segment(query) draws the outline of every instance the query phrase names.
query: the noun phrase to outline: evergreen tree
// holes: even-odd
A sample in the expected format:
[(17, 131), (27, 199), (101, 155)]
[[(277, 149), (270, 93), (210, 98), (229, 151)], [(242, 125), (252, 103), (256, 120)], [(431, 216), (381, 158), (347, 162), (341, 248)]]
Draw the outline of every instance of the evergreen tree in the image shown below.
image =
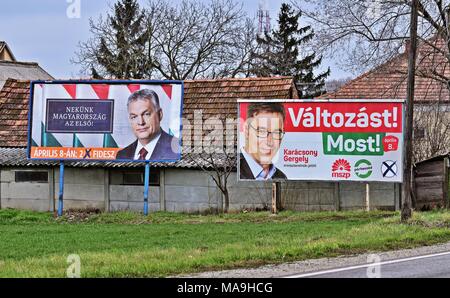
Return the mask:
[(297, 89), (301, 98), (312, 98), (322, 94), (324, 92), (325, 80), (330, 74), (330, 69), (316, 76), (314, 74), (314, 70), (322, 63), (322, 57), (316, 57), (316, 53), (313, 52), (307, 55), (299, 55), (302, 48), (314, 38), (314, 33), (311, 26), (299, 27), (299, 20), (301, 16), (301, 11), (296, 11), (288, 4), (283, 3), (281, 7), (278, 20), (278, 29), (264, 35), (258, 37), (259, 50), (254, 55), (254, 62), (253, 73), (258, 76), (293, 76), (296, 84)]
[(145, 13), (139, 6), (136, 0), (121, 0), (113, 5), (114, 15), (108, 14), (106, 24), (101, 28), (103, 33), (101, 36), (95, 52), (96, 63), (101, 69), (96, 69), (93, 65), (91, 68), (92, 76), (97, 78), (108, 77), (119, 79), (139, 79), (150, 78), (151, 70), (151, 58), (149, 54), (150, 28), (148, 28)]

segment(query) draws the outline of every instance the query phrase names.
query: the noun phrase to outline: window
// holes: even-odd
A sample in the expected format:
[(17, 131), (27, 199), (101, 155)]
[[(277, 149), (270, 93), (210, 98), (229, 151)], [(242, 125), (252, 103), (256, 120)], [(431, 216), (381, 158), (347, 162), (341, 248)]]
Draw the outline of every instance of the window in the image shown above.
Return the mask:
[(15, 174), (15, 182), (20, 183), (24, 182), (33, 183), (48, 183), (48, 172), (46, 171), (16, 171)]
[[(144, 170), (140, 171), (132, 170), (134, 171), (110, 171), (110, 181), (112, 185), (119, 185), (140, 186), (144, 186)], [(159, 170), (151, 169), (149, 185), (152, 186), (160, 186), (160, 174)]]
[(123, 173), (123, 184), (126, 185), (143, 185), (144, 183), (144, 174), (142, 173), (125, 173), (127, 172)]
[(415, 127), (414, 130), (414, 138), (417, 139), (421, 139), (425, 138), (425, 128), (421, 127)]

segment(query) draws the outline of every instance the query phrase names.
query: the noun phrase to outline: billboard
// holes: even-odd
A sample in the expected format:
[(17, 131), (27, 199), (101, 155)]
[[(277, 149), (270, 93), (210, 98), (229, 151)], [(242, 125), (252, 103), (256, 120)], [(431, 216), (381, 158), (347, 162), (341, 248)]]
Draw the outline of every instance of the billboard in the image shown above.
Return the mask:
[(28, 158), (34, 160), (56, 160), (125, 162), (136, 161), (171, 162), (181, 160), (181, 122), (184, 88), (183, 82), (173, 81), (33, 81), (31, 86), (28, 128)]
[(387, 182), (403, 182), (403, 101), (376, 101), (338, 100), (334, 101), (268, 100), (239, 100), (238, 107), (239, 114), (238, 137), (238, 179), (243, 181), (266, 180), (336, 181)]

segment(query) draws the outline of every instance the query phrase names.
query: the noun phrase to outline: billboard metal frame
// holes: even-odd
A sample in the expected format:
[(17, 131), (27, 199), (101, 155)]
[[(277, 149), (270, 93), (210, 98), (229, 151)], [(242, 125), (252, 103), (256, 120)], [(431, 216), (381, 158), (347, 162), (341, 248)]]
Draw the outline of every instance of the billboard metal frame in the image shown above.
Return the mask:
[[(45, 159), (31, 158), (31, 148), (32, 143), (31, 139), (32, 133), (32, 119), (34, 87), (37, 84), (49, 84), (53, 85), (62, 84), (101, 84), (118, 85), (129, 84), (152, 85), (180, 85), (183, 92), (184, 90), (184, 81), (166, 80), (167, 81), (161, 80), (55, 80), (53, 81), (38, 80), (30, 82), (30, 95), (29, 100), (28, 123), (27, 134), (28, 132), (27, 145), (27, 159), (37, 161), (61, 161), (61, 159)], [(142, 163), (146, 161), (121, 159), (117, 160), (101, 160), (91, 159), (87, 160), (81, 159), (65, 159), (66, 162), (91, 162), (114, 163)], [(182, 121), (180, 121), (180, 131), (179, 146), (180, 150), (178, 159), (172, 160), (152, 160), (151, 163), (171, 163), (180, 161), (182, 158), (182, 127), (183, 129)], [(180, 119), (182, 119), (184, 102), (184, 92), (181, 93), (181, 98)]]
[[(406, 98), (405, 100), (401, 99), (237, 99), (237, 110), (238, 114), (237, 121), (237, 150), (236, 154), (239, 154), (241, 146), (240, 133), (241, 135), (240, 128), (241, 121), (240, 117), (241, 113), (240, 109), (241, 103), (398, 103), (402, 104), (402, 115), (404, 121)], [(240, 171), (240, 162), (238, 159), (237, 166), (237, 176), (238, 182), (255, 183), (265, 183), (270, 182), (275, 183), (292, 181), (293, 182), (327, 182), (324, 180), (307, 180), (295, 179), (291, 180), (281, 179), (272, 179), (268, 181), (252, 179), (240, 179), (239, 175)], [(370, 183), (374, 181), (350, 181), (357, 183)], [(402, 163), (405, 158), (405, 148), (402, 148), (402, 154), (403, 158)], [(395, 182), (385, 181), (382, 183), (387, 183), (402, 184), (402, 182)], [(402, 130), (404, 136), (405, 125), (405, 121), (402, 122)], [(343, 181), (332, 181), (328, 181), (334, 183), (345, 182)]]

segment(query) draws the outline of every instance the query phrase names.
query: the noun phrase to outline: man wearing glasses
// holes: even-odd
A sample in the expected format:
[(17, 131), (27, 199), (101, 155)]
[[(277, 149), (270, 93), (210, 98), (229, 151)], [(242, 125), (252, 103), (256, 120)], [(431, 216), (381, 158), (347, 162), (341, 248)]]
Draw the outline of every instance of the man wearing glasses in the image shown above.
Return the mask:
[(240, 160), (240, 179), (247, 180), (260, 180), (283, 179), (287, 178), (285, 174), (274, 166), (273, 161), (280, 147), (284, 134), (284, 127), (285, 113), (283, 105), (279, 103), (255, 103), (249, 105), (247, 113), (247, 120), (244, 128), (245, 140), (245, 147), (241, 149)]
[(160, 123), (163, 118), (163, 112), (160, 106), (159, 98), (156, 92), (148, 89), (143, 89), (132, 94), (128, 99), (127, 107), (130, 125), (137, 140), (124, 149), (118, 152), (116, 159), (121, 160), (150, 160), (154, 161), (175, 160), (179, 160), (179, 140), (162, 130)]

